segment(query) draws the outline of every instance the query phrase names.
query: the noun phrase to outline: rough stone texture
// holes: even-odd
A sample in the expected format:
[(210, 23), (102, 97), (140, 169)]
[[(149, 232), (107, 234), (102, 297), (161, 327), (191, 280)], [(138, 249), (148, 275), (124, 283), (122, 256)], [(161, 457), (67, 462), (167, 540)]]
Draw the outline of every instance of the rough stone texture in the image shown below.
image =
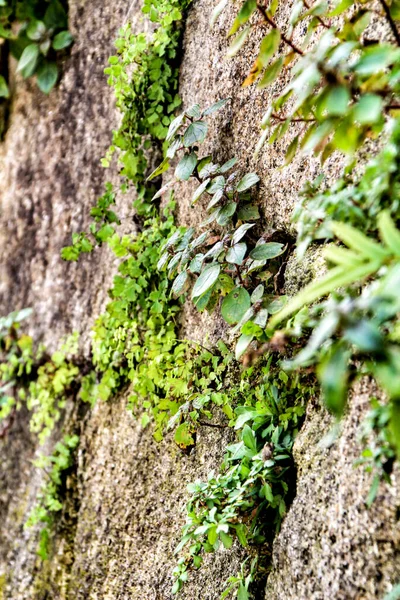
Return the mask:
[(115, 173), (105, 172), (99, 163), (111, 141), (111, 133), (118, 123), (112, 92), (106, 84), (104, 68), (113, 50), (113, 41), (127, 11), (126, 1), (118, 0), (111, 5), (98, 1), (77, 0), (70, 3), (70, 29), (75, 38), (70, 57), (64, 61), (62, 82), (48, 97), (44, 96), (32, 81), (16, 81), (8, 132), (5, 141), (0, 147), (0, 167), (2, 174), (0, 183), (1, 211), (0, 252), (0, 304), (4, 313), (27, 306), (34, 306), (37, 317), (31, 329), (35, 339), (43, 339), (48, 347), (54, 348), (60, 336), (75, 330), (87, 332), (93, 317), (103, 306), (114, 271), (109, 253), (100, 251), (90, 257), (84, 256), (78, 264), (64, 262), (60, 257), (60, 249), (71, 242), (71, 231), (81, 231), (89, 221), (89, 211), (103, 191), (105, 181), (115, 179)]
[[(78, 467), (68, 478), (66, 507), (59, 524), (54, 559), (42, 569), (35, 557), (36, 533), (23, 531), (23, 524), (44, 476), (29, 465), (37, 449), (27, 429), (27, 416), (20, 412), (17, 422), (5, 439), (1, 439), (2, 473), (0, 484), (0, 597), (4, 600), (84, 599), (97, 600), (170, 600), (172, 553), (182, 525), (186, 483), (218, 467), (227, 438), (219, 431), (201, 428), (195, 454), (183, 456), (168, 438), (158, 446), (125, 409), (125, 393), (108, 404), (99, 404), (82, 419)], [(2, 176), (0, 183), (1, 212), (0, 253), (1, 259), (0, 312), (31, 305), (36, 308), (31, 333), (54, 349), (61, 335), (77, 329), (83, 334), (84, 350), (87, 354), (90, 324), (106, 303), (106, 292), (115, 271), (115, 263), (106, 251), (99, 251), (75, 265), (61, 262), (58, 250), (69, 241), (71, 229), (78, 230), (87, 223), (89, 208), (102, 191), (105, 180), (116, 176), (104, 173), (99, 164), (118, 119), (102, 72), (116, 32), (128, 8), (126, 1), (70, 0), (71, 27), (76, 39), (71, 58), (65, 61), (62, 84), (46, 99), (29, 83), (18, 82), (8, 135), (0, 148)], [(364, 504), (371, 478), (352, 464), (359, 453), (357, 429), (375, 388), (363, 381), (355, 390), (341, 436), (328, 450), (317, 445), (331, 427), (330, 419), (317, 403), (308, 406), (307, 418), (294, 448), (298, 471), (297, 494), (274, 545), (272, 570), (265, 595), (270, 600), (372, 600), (381, 597), (400, 577), (398, 511), (399, 474), (393, 475), (393, 487), (381, 486), (378, 500), (368, 512)], [(270, 98), (286, 85), (283, 78), (268, 92), (239, 88), (252, 63), (257, 39), (248, 43), (242, 53), (232, 61), (225, 61), (226, 33), (234, 17), (234, 9), (227, 10), (211, 32), (207, 26), (214, 4), (213, 0), (195, 0), (187, 19), (181, 77), (181, 91), (185, 106), (198, 102), (205, 106), (222, 97), (231, 96), (231, 104), (214, 117), (205, 152), (212, 152), (221, 162), (237, 154), (242, 170), (256, 170), (262, 179), (258, 200), (264, 213), (263, 228), (290, 228), (289, 216), (301, 185), (318, 173), (317, 161), (298, 157), (288, 169), (279, 170), (292, 133), (276, 146), (266, 146), (256, 161), (252, 155), (259, 133), (258, 124)], [(242, 553), (236, 548), (207, 558), (204, 567), (192, 577), (182, 597), (188, 600), (218, 600), (225, 579), (237, 571)], [(187, 302), (181, 322), (186, 335), (203, 341), (206, 331), (212, 342), (225, 332), (221, 321), (209, 316), (199, 317)], [(316, 270), (314, 256), (298, 265), (292, 258), (286, 288), (290, 294)], [(189, 208), (190, 192), (183, 186), (177, 194), (179, 222), (186, 225), (201, 222), (203, 215)], [(340, 162), (334, 157), (325, 167), (332, 178), (340, 172)], [(283, 23), (294, 1), (288, 1), (279, 17)], [(139, 0), (132, 5), (131, 15), (138, 21)]]
[(398, 519), (399, 495), (399, 473), (397, 468), (392, 478), (392, 485), (381, 484), (376, 500), (370, 509), (366, 509), (365, 502), (373, 478), (360, 467), (354, 467), (354, 462), (360, 455), (360, 446), (356, 433), (363, 418), (368, 410), (370, 397), (375, 391), (371, 382), (363, 380), (356, 385), (349, 403), (349, 412), (342, 426), (342, 433), (330, 448), (325, 448), (321, 441), (333, 424), (323, 408), (309, 405), (306, 421), (295, 443), (295, 458), (298, 468), (297, 494), (281, 530), (274, 543), (273, 570), (268, 581), (266, 593), (267, 600), (323, 600), (327, 598), (363, 600), (381, 599), (400, 578), (400, 527)]

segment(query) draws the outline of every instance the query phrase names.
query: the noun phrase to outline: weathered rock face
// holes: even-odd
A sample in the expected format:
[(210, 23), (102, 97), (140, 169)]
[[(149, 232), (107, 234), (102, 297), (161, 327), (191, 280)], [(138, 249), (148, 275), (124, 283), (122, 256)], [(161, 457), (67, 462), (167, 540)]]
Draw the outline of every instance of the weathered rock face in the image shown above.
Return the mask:
[[(171, 600), (171, 571), (175, 561), (173, 554), (184, 518), (185, 484), (218, 469), (228, 435), (224, 430), (200, 428), (195, 453), (186, 457), (167, 438), (156, 445), (149, 429), (143, 430), (126, 408), (126, 392), (106, 404), (98, 403), (92, 411), (78, 416), (71, 407), (67, 420), (79, 422), (81, 438), (77, 467), (67, 481), (65, 510), (59, 524), (54, 559), (43, 568), (36, 557), (36, 532), (23, 530), (23, 524), (35, 498), (44, 475), (30, 466), (37, 447), (27, 428), (27, 415), (19, 413), (16, 424), (0, 442), (2, 449), (2, 476), (0, 484), (0, 598), (10, 600), (81, 599)], [(29, 305), (36, 309), (30, 332), (53, 350), (62, 335), (79, 329), (83, 339), (83, 352), (88, 355), (90, 325), (104, 307), (116, 264), (105, 249), (83, 257), (78, 265), (61, 262), (58, 250), (69, 241), (71, 229), (78, 232), (87, 222), (90, 208), (101, 193), (106, 179), (115, 180), (116, 172), (105, 173), (99, 164), (119, 119), (102, 71), (112, 50), (112, 43), (128, 9), (127, 2), (70, 0), (71, 28), (76, 40), (71, 57), (65, 61), (62, 84), (46, 99), (29, 83), (18, 82), (6, 139), (0, 148), (2, 178), (0, 183), (1, 213), (0, 250), (1, 262), (0, 301), (2, 314)], [(364, 381), (354, 391), (341, 436), (327, 449), (318, 445), (333, 423), (317, 402), (308, 406), (307, 417), (294, 447), (298, 471), (297, 494), (273, 546), (272, 566), (265, 597), (274, 600), (371, 600), (382, 596), (400, 576), (398, 509), (399, 503), (399, 477), (396, 471), (391, 488), (382, 484), (377, 501), (369, 511), (364, 507), (371, 477), (352, 465), (360, 450), (356, 432), (375, 388)], [(290, 213), (302, 183), (318, 174), (317, 162), (298, 157), (287, 170), (280, 170), (288, 140), (264, 149), (257, 161), (252, 156), (259, 133), (258, 124), (270, 98), (286, 84), (280, 79), (268, 93), (239, 87), (254, 59), (255, 39), (236, 60), (225, 61), (226, 33), (235, 13), (228, 9), (211, 32), (208, 24), (214, 1), (194, 0), (186, 25), (180, 84), (184, 104), (208, 105), (222, 97), (231, 96), (230, 106), (214, 117), (206, 150), (223, 160), (236, 155), (244, 169), (257, 171), (262, 180), (259, 202), (264, 214), (263, 227), (290, 229)], [(238, 547), (207, 557), (201, 570), (193, 575), (182, 596), (188, 600), (218, 600), (227, 578), (238, 571), (243, 552)], [(182, 323), (185, 336), (203, 340), (206, 331), (213, 340), (224, 334), (223, 324), (213, 317), (198, 317), (186, 302)], [(183, 186), (178, 195), (178, 220), (183, 225), (198, 223), (204, 216), (189, 208), (190, 193)], [(288, 268), (286, 285), (289, 292), (305, 281), (313, 261)], [(340, 164), (334, 157), (326, 168), (332, 176), (339, 172)], [(139, 19), (139, 0), (131, 8), (131, 18)]]

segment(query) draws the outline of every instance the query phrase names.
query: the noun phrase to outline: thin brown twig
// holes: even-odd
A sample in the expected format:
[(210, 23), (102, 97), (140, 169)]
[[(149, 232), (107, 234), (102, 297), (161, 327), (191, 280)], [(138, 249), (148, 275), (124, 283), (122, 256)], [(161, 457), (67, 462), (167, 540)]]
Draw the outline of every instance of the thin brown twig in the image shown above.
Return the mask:
[(284, 122), (289, 119), (292, 122), (316, 122), (317, 118), (292, 118), (289, 116), (281, 116), (275, 113), (274, 112), (271, 116), (271, 118), (272, 118), (279, 121)]
[[(263, 17), (265, 22), (269, 24), (273, 29), (279, 29), (277, 25), (273, 19), (269, 16), (265, 7), (260, 4), (257, 4), (257, 8)], [(297, 46), (294, 42), (281, 32), (281, 38), (287, 45), (291, 47), (294, 52), (302, 56), (304, 56), (303, 50)]]
[(390, 9), (385, 0), (379, 0), (380, 3), (385, 13), (386, 17), (396, 41), (398, 46), (400, 46), (400, 34), (392, 17), (390, 11)]
[(219, 428), (221, 429), (226, 428), (229, 426), (227, 425), (223, 425), (206, 422), (200, 421), (198, 421), (198, 424), (202, 426), (205, 426), (215, 428)]
[[(324, 28), (329, 29), (330, 29), (330, 25), (325, 22), (321, 17), (317, 15), (316, 17), (318, 21)], [(305, 7), (309, 10), (311, 8), (312, 8), (307, 1), (308, 0), (303, 0), (304, 2)]]

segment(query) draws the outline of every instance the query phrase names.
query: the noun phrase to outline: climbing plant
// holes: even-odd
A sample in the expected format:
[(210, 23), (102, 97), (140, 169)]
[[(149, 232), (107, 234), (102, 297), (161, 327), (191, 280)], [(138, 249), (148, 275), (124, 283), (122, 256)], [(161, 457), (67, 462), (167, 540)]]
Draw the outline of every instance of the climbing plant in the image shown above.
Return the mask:
[[(285, 165), (301, 152), (319, 154), (322, 166), (334, 152), (348, 155), (348, 164), (337, 182), (321, 177), (306, 186), (293, 218), (297, 231), (297, 251), (301, 258), (311, 244), (330, 241), (323, 251), (328, 270), (289, 300), (283, 295), (286, 264), (295, 244), (293, 235), (281, 232), (266, 233), (262, 211), (256, 202), (259, 174), (242, 172), (235, 157), (222, 164), (201, 150), (213, 112), (224, 110), (225, 98), (205, 109), (196, 104), (175, 116), (179, 104), (177, 77), (181, 22), (189, 0), (147, 1), (142, 9), (153, 25), (150, 33), (134, 34), (129, 23), (121, 30), (106, 71), (123, 118), (103, 163), (107, 168), (117, 150), (124, 193), (131, 181), (136, 187), (135, 209), (141, 217), (139, 233), (119, 235), (115, 191), (110, 184), (92, 211), (93, 222), (87, 233), (73, 234), (73, 245), (63, 249), (62, 258), (72, 261), (104, 241), (121, 261), (105, 312), (97, 319), (92, 332), (93, 362), (84, 376), (74, 360), (75, 340), (51, 357), (33, 349), (33, 341), (18, 335), (20, 314), (5, 320), (1, 348), (4, 355), (2, 413), (6, 420), (22, 400), (33, 412), (32, 427), (45, 437), (57, 421), (73, 382), (78, 382), (75, 395), (85, 401), (107, 400), (128, 385), (128, 406), (159, 441), (171, 429), (178, 448), (190, 454), (200, 427), (232, 428), (220, 471), (190, 485), (186, 522), (179, 547), (173, 592), (178, 594), (193, 568), (200, 568), (204, 554), (238, 542), (250, 553), (238, 576), (231, 576), (222, 598), (233, 592), (241, 600), (249, 599), (259, 578), (265, 575), (267, 563), (254, 547), (264, 547), (277, 531), (293, 494), (295, 472), (292, 449), (308, 396), (315, 394), (317, 380), (328, 408), (339, 418), (345, 413), (350, 386), (359, 374), (375, 378), (386, 396), (387, 403), (375, 399), (363, 430), (366, 447), (360, 460), (375, 475), (367, 504), (372, 504), (381, 479), (389, 480), (394, 458), (400, 454), (398, 290), (400, 248), (398, 170), (400, 36), (395, 22), (400, 18), (398, 0), (321, 2), (295, 1), (287, 26), (279, 25), (286, 3), (249, 0), (241, 4), (230, 31), (229, 57), (235, 56), (254, 32), (265, 31), (255, 61), (243, 85), (271, 86), (284, 72), (286, 84), (283, 90), (276, 86), (262, 124), (263, 133), (255, 151), (290, 134)], [(218, 311), (230, 327), (228, 337), (236, 346), (221, 341), (213, 348), (179, 339), (179, 312), (189, 291), (197, 310)], [(50, 513), (60, 510), (60, 473), (69, 468), (77, 438), (66, 438), (47, 462), (52, 465), (49, 485), (44, 489), (30, 522), (47, 522)], [(201, 228), (176, 227), (173, 217), (174, 200), (160, 212), (158, 206), (161, 196), (189, 185), (194, 210), (206, 213)], [(368, 155), (369, 139), (382, 148), (361, 169), (354, 159), (361, 150)], [(147, 152), (159, 153), (161, 163), (147, 179)], [(385, 43), (373, 38), (371, 24), (385, 32)], [(214, 23), (229, 2), (221, 0), (212, 16)], [(42, 557), (49, 531), (43, 536)]]
[[(0, 40), (7, 41), (11, 54), (18, 60), (17, 71), (22, 77), (27, 78), (35, 75), (37, 84), (41, 91), (48, 94), (57, 82), (59, 75), (57, 60), (58, 55), (72, 44), (73, 39), (68, 29), (68, 8), (66, 0), (1, 0), (0, 5)], [(9, 98), (8, 83), (4, 75), (0, 73), (0, 97)]]

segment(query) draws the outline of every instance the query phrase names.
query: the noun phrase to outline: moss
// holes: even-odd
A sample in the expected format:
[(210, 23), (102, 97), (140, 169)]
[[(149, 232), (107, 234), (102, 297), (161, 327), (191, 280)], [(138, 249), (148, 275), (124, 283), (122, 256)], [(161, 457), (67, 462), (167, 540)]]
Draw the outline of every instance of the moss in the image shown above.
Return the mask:
[(0, 577), (0, 600), (5, 600), (5, 594), (4, 596), (6, 581), (6, 576), (5, 574), (1, 574)]

